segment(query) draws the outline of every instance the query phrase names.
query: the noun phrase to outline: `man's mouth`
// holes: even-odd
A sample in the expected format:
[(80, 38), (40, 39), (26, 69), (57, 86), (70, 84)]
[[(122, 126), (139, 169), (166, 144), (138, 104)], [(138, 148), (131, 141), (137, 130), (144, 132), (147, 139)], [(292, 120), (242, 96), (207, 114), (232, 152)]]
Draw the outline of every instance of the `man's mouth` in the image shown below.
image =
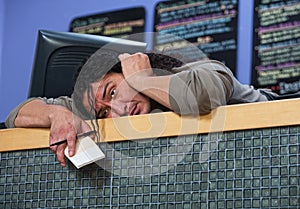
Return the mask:
[(137, 104), (133, 104), (130, 109), (129, 114), (130, 115), (135, 115), (139, 114), (139, 109), (137, 108)]

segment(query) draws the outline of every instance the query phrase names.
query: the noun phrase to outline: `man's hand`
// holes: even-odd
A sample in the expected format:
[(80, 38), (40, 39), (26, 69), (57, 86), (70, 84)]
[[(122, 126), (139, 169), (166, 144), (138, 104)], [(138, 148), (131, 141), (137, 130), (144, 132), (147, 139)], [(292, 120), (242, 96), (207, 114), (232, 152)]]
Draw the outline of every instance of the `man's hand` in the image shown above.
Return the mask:
[(50, 134), (49, 143), (52, 144), (62, 140), (67, 139), (67, 143), (54, 146), (51, 146), (51, 149), (57, 156), (58, 161), (60, 162), (62, 166), (66, 166), (66, 163), (64, 155), (64, 150), (68, 144), (69, 150), (69, 155), (73, 156), (75, 152), (76, 135), (80, 133), (90, 131), (89, 125), (83, 120), (78, 117), (65, 107), (58, 105), (51, 104), (47, 104), (43, 101), (39, 99), (35, 99), (23, 105), (14, 121), (15, 127), (45, 127), (50, 128)]
[(57, 155), (57, 159), (63, 167), (66, 166), (65, 156), (64, 155), (64, 150), (68, 144), (69, 155), (72, 156), (75, 154), (76, 138), (77, 134), (85, 132), (90, 131), (90, 128), (86, 122), (68, 110), (64, 108), (58, 106), (56, 111), (51, 114), (49, 118), (51, 123), (50, 130), (50, 135), (49, 142), (50, 144), (67, 139), (67, 143), (62, 144), (53, 146), (50, 147), (53, 152)]
[(125, 53), (118, 56), (121, 62), (122, 70), (124, 76), (126, 80), (129, 84), (135, 88), (139, 87), (136, 87), (137, 81), (142, 81), (140, 80), (148, 77), (153, 76), (153, 71), (151, 66), (150, 61), (147, 55), (142, 53), (136, 53), (131, 55), (127, 53)]
[(119, 55), (119, 57), (121, 64), (123, 75), (127, 83), (133, 88), (137, 91), (142, 93), (152, 99), (156, 101), (166, 107), (170, 109), (171, 108), (169, 100), (169, 86), (170, 80), (172, 75), (166, 76), (155, 76), (152, 69), (148, 55), (141, 53), (136, 53), (132, 55), (126, 53)]

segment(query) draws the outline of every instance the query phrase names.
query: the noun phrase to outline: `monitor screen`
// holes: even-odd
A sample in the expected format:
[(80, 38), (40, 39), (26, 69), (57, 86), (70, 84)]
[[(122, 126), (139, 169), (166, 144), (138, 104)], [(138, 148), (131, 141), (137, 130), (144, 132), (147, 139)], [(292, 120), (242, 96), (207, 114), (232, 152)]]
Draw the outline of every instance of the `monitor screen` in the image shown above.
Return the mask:
[(109, 49), (115, 50), (119, 52), (124, 52), (133, 53), (139, 51), (143, 52), (146, 48), (146, 43), (122, 39), (95, 35), (74, 33), (72, 32), (61, 32), (45, 30), (39, 30), (34, 61), (28, 97), (49, 97), (47, 98), (62, 96), (71, 96), (73, 89), (73, 77), (77, 70), (88, 57), (98, 49), (107, 47)]

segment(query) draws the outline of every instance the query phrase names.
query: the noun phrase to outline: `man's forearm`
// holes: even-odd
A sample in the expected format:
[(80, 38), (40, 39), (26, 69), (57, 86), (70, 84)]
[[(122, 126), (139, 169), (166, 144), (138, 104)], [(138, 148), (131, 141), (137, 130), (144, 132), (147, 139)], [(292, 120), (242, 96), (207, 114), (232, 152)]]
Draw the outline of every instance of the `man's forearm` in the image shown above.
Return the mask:
[(159, 103), (164, 106), (170, 109), (171, 109), (169, 98), (169, 85), (171, 77), (172, 76), (138, 76), (130, 78), (129, 85), (133, 88)]
[(17, 115), (14, 122), (15, 127), (50, 127), (51, 123), (51, 118), (53, 114), (59, 111), (68, 111), (65, 107), (57, 105), (46, 104), (44, 101), (36, 99), (29, 102), (22, 106)]

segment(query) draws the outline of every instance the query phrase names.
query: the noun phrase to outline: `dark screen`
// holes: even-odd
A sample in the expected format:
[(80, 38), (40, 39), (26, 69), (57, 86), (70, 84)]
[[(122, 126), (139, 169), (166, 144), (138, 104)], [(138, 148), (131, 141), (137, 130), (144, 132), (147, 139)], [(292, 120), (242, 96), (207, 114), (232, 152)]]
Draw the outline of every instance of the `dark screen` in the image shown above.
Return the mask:
[(133, 53), (139, 51), (144, 51), (146, 47), (146, 43), (115, 38), (106, 37), (97, 35), (81, 34), (69, 32), (61, 32), (44, 30), (40, 30), (38, 34), (38, 39), (36, 45), (36, 49), (34, 63), (31, 78), (31, 82), (29, 92), (29, 97), (47, 97), (70, 96), (73, 90), (73, 83), (74, 75), (90, 55), (100, 48), (104, 50), (107, 49), (119, 52), (124, 52)]
[[(74, 86), (73, 79), (75, 74), (80, 67), (88, 58), (91, 54), (95, 52), (98, 48), (94, 47), (78, 47), (74, 46), (74, 47), (59, 48), (50, 56), (48, 61), (45, 80), (44, 93), (48, 97), (56, 97), (64, 95), (69, 97), (73, 91), (73, 84)], [(53, 85), (57, 83), (65, 85), (62, 89), (62, 85)]]

